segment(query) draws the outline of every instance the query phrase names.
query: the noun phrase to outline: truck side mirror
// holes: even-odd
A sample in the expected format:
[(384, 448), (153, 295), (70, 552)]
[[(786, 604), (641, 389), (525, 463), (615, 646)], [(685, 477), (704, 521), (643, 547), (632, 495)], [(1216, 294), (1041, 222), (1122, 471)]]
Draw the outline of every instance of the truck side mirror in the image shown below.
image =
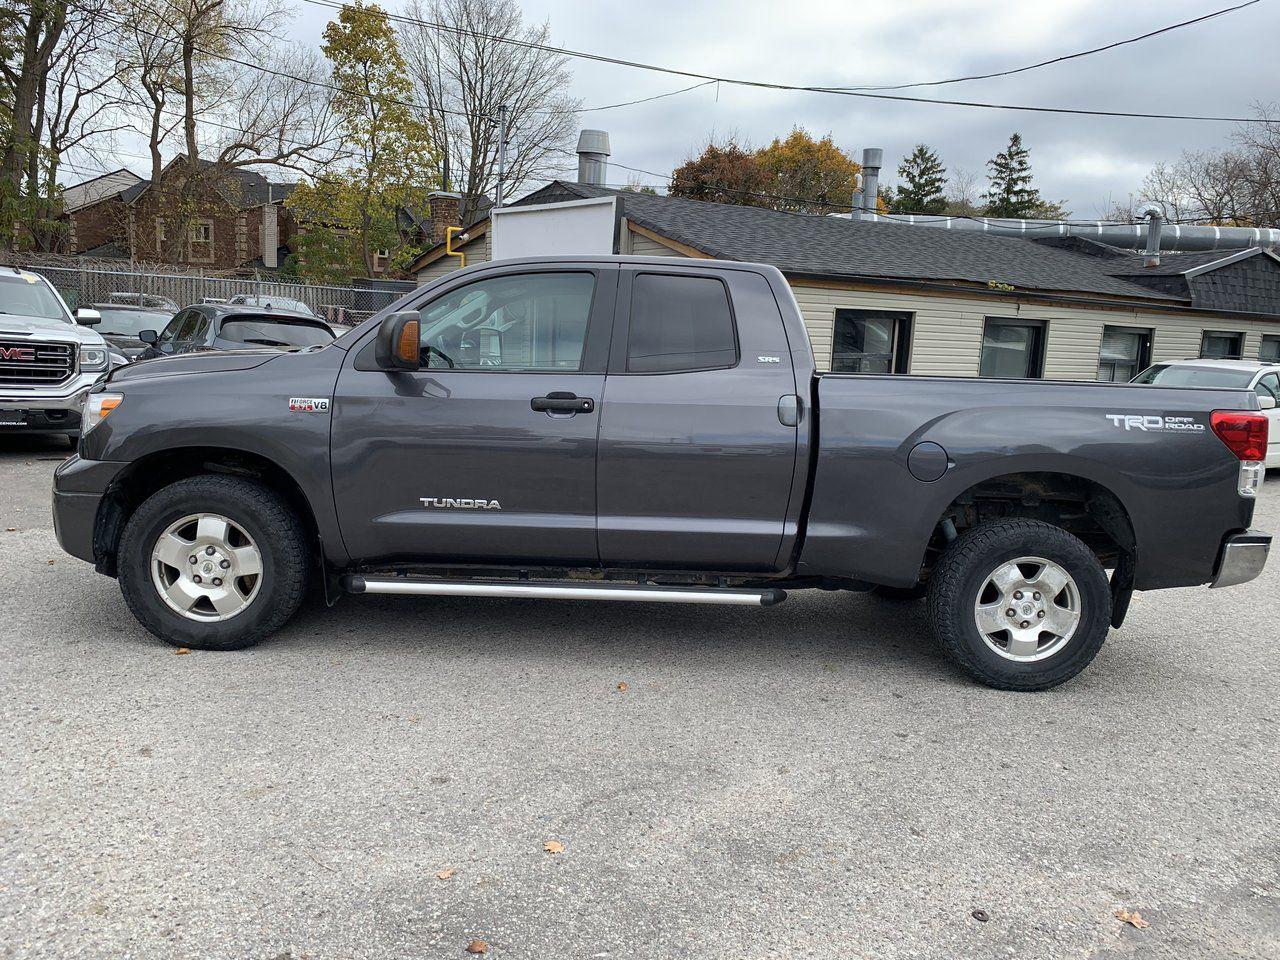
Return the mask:
[(385, 370), (418, 370), (421, 366), (420, 337), (420, 318), (417, 312), (407, 311), (389, 314), (381, 322), (375, 339), (375, 356), (378, 367)]
[(80, 307), (75, 312), (75, 317), (78, 324), (86, 326), (94, 326), (102, 322), (102, 318), (101, 314), (98, 310), (86, 307)]
[(138, 338), (140, 341), (154, 347), (158, 340), (158, 332), (153, 329), (148, 329), (138, 332)]
[(1260, 409), (1265, 410), (1275, 409), (1277, 406), (1277, 402), (1274, 397), (1266, 396), (1259, 396)]

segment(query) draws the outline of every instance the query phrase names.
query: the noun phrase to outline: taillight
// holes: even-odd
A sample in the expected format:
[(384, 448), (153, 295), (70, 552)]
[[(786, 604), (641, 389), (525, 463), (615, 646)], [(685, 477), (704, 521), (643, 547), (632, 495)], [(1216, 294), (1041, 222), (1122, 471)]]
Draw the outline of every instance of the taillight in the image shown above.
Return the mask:
[(1254, 412), (1234, 411), (1214, 411), (1211, 415), (1211, 426), (1214, 432), (1240, 461), (1265, 461), (1268, 439), (1268, 420), (1264, 414)]

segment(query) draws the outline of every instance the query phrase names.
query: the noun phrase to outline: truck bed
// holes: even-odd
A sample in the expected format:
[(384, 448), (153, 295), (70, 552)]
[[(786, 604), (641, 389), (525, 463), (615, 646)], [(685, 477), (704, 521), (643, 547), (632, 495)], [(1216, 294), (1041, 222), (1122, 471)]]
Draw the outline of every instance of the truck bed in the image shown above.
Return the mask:
[(896, 585), (916, 583), (927, 548), (948, 508), (973, 488), (1005, 476), (1029, 474), (1078, 478), (1112, 493), (1126, 513), (1135, 537), (1136, 589), (1202, 584), (1211, 580), (1223, 530), (1246, 530), (1252, 518), (1253, 500), (1237, 496), (1239, 461), (1212, 431), (1208, 417), (1214, 410), (1258, 410), (1253, 391), (1194, 388), (1168, 388), (1101, 383), (824, 374), (813, 377), (812, 394), (818, 440), (809, 515), (798, 573), (844, 571), (848, 576)]

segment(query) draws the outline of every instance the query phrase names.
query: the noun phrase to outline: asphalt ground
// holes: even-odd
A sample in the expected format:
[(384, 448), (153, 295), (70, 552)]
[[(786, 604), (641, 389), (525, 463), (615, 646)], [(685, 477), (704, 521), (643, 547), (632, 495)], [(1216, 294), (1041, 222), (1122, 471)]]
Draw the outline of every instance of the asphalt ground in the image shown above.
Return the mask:
[[(307, 608), (272, 641), (248, 652), (175, 654), (132, 621), (113, 582), (59, 551), (50, 525), (50, 476), (66, 450), (52, 441), (0, 438), (0, 957), (332, 960), (458, 957), (477, 939), (493, 957), (548, 958), (1280, 958), (1280, 669), (1280, 561), (1246, 587), (1137, 594), (1127, 623), (1080, 678), (1046, 694), (1009, 694), (976, 686), (943, 661), (929, 639), (924, 607), (859, 595), (798, 593), (777, 609), (362, 597)], [(1280, 532), (1280, 478), (1273, 474), (1260, 501), (1255, 525)], [(1116, 910), (1137, 911), (1150, 925), (1140, 929), (1116, 919)]]

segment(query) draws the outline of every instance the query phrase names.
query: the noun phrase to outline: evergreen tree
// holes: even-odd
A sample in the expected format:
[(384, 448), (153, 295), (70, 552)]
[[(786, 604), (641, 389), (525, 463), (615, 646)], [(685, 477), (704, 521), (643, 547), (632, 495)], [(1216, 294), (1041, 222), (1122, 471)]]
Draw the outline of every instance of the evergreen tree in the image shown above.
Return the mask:
[(944, 189), (946, 182), (946, 170), (936, 152), (923, 143), (917, 145), (897, 168), (901, 183), (893, 194), (890, 208), (893, 213), (917, 213), (938, 215), (945, 212), (947, 205)]
[(1032, 186), (1032, 176), (1028, 149), (1024, 147), (1019, 133), (1013, 133), (1006, 149), (987, 162), (990, 187), (984, 197), (986, 204), (983, 214), (994, 217), (1017, 218), (1034, 217), (1043, 204), (1039, 191)]

